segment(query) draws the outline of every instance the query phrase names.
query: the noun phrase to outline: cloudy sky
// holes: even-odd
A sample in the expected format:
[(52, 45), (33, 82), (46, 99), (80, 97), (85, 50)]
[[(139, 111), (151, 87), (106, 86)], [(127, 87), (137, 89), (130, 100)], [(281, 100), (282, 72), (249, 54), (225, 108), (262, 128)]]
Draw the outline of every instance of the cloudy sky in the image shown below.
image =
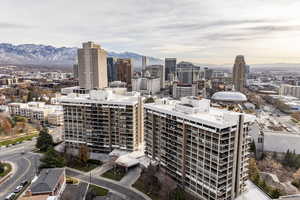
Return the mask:
[(29, 43), (46, 44), (57, 46), (80, 46), (81, 42), (89, 40), (97, 42), (107, 50), (120, 52), (129, 51), (162, 58), (167, 57), (176, 57), (182, 60), (204, 63), (222, 64), (233, 62), (235, 55), (242, 54), (246, 56), (246, 60), (249, 64), (284, 62), (295, 63), (300, 61), (300, 0), (294, 0), (1, 0), (0, 25), (0, 42), (7, 42), (17, 44)]

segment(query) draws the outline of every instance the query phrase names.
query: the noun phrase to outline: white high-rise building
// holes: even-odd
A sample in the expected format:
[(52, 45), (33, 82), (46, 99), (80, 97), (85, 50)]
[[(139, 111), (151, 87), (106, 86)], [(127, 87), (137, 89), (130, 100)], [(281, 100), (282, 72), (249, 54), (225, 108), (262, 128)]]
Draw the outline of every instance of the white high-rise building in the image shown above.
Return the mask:
[(100, 90), (90, 90), (88, 94), (78, 94), (72, 93), (65, 97), (60, 98), (64, 113), (64, 140), (67, 148), (78, 149), (81, 144), (87, 144), (92, 152), (110, 152), (114, 149), (120, 149), (130, 151), (138, 150), (143, 140), (143, 104), (142, 97), (136, 92), (127, 92), (126, 88), (108, 88)]
[(249, 126), (254, 120), (255, 116), (210, 107), (210, 101), (206, 99), (199, 100), (192, 97), (185, 97), (180, 101), (164, 99), (157, 100), (155, 103), (144, 104), (144, 127), (146, 154), (151, 158), (159, 163), (164, 172), (174, 179), (181, 186), (201, 199), (228, 200), (234, 199), (245, 190), (245, 183), (248, 175), (247, 170), (249, 151), (249, 141), (248, 132)]
[(100, 45), (98, 45), (92, 42), (86, 42), (88, 43), (83, 43), (83, 48), (79, 49), (78, 50), (78, 66), (79, 86), (82, 88), (88, 89), (99, 88), (105, 88), (108, 86), (107, 69), (107, 54), (105, 50), (101, 49)]

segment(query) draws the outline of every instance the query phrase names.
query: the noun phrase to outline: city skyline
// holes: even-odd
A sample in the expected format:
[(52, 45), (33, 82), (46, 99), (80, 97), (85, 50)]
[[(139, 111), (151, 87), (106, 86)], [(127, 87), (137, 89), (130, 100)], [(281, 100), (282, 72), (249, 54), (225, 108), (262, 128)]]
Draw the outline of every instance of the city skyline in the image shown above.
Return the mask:
[[(18, 44), (26, 43), (49, 44), (56, 46), (74, 46), (79, 47), (82, 41), (94, 41), (101, 44), (104, 49), (120, 52), (127, 51), (138, 52), (144, 55), (161, 58), (168, 57), (175, 57), (179, 59), (197, 63), (220, 64), (232, 63), (235, 56), (241, 54), (245, 55), (249, 64), (264, 63), (275, 63), (282, 62), (295, 63), (300, 62), (298, 54), (300, 47), (291, 44), (297, 43), (300, 39), (299, 33), (300, 27), (299, 19), (300, 15), (297, 11), (300, 3), (294, 0), (264, 1), (255, 0), (250, 2), (236, 1), (227, 1), (226, 4), (218, 1), (201, 2), (193, 0), (185, 1), (178, 1), (170, 0), (162, 2), (154, 1), (149, 2), (129, 0), (120, 2), (114, 1), (106, 2), (90, 1), (88, 4), (84, 2), (63, 1), (70, 9), (62, 9), (63, 4), (59, 1), (52, 1), (34, 2), (30, 0), (25, 2), (9, 1), (2, 2), (3, 10), (0, 15), (0, 28), (2, 35), (1, 42), (6, 42)], [(118, 5), (121, 9), (114, 9)], [(24, 37), (19, 37), (21, 32)]]

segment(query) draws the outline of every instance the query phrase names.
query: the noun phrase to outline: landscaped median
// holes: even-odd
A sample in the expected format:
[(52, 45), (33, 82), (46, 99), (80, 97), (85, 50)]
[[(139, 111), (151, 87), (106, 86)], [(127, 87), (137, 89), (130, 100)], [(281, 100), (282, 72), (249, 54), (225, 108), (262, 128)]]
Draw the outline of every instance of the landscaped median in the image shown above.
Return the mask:
[(11, 164), (7, 162), (3, 162), (1, 163), (0, 164), (0, 184), (7, 180), (11, 175), (12, 169), (12, 164)]
[(0, 141), (0, 147), (3, 146), (16, 145), (14, 144), (25, 142), (23, 141), (31, 140), (35, 137), (39, 135), (37, 134), (33, 134), (29, 135), (23, 136), (17, 138), (5, 140), (4, 141)]

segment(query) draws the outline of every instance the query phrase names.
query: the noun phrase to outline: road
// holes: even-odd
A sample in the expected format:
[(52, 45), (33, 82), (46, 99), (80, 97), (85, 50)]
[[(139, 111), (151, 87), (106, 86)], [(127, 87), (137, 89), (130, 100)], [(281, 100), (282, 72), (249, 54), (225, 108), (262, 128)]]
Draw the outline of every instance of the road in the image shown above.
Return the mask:
[[(1, 148), (0, 155), (0, 160), (5, 161), (9, 161), (13, 163), (15, 167), (15, 173), (7, 181), (0, 185), (0, 199), (2, 199), (10, 193), (24, 180), (28, 180), (32, 179), (35, 175), (39, 162), (40, 155), (35, 153), (31, 152), (33, 148), (34, 149), (36, 141), (35, 140), (31, 141), (27, 141), (23, 143), (13, 146), (6, 148)], [(91, 177), (91, 182), (96, 185), (106, 188), (110, 190), (124, 195), (129, 200), (151, 200), (149, 197), (138, 191), (130, 187), (124, 186), (116, 182), (105, 179), (97, 176)], [(90, 177), (83, 173), (76, 171), (67, 169), (66, 171), (67, 175), (75, 177), (82, 180), (86, 182), (90, 182)], [(21, 155), (24, 150), (25, 154)]]
[[(10, 147), (0, 147), (0, 161), (8, 161), (13, 163), (15, 168), (15, 173), (6, 181), (0, 185), (0, 199), (2, 199), (10, 193), (14, 191), (14, 190), (22, 181), (27, 180), (31, 180), (35, 176), (37, 168), (38, 168), (39, 164), (40, 155), (32, 152), (35, 147), (36, 139), (31, 140), (33, 141), (26, 141), (20, 144), (15, 145)], [(61, 131), (57, 131), (52, 134), (53, 138), (59, 138), (61, 134)], [(22, 155), (22, 152), (26, 153)]]
[(89, 183), (91, 180), (91, 183), (114, 191), (120, 193), (124, 195), (126, 195), (126, 199), (131, 200), (151, 200), (149, 197), (138, 191), (130, 187), (123, 186), (113, 181), (108, 180), (100, 177), (90, 176), (80, 172), (74, 170), (66, 169), (66, 174), (69, 176), (75, 177), (81, 180)]
[[(0, 199), (2, 199), (10, 193), (13, 192), (16, 187), (24, 180), (29, 180), (33, 178), (35, 174), (36, 168), (37, 165), (38, 167), (40, 155), (29, 152), (34, 148), (35, 144), (35, 141), (27, 141), (27, 142), (7, 148), (2, 148), (0, 152), (0, 160), (5, 161), (9, 161), (13, 163), (15, 168), (15, 173), (6, 181), (0, 185)], [(21, 154), (23, 151), (27, 152), (23, 155)]]

